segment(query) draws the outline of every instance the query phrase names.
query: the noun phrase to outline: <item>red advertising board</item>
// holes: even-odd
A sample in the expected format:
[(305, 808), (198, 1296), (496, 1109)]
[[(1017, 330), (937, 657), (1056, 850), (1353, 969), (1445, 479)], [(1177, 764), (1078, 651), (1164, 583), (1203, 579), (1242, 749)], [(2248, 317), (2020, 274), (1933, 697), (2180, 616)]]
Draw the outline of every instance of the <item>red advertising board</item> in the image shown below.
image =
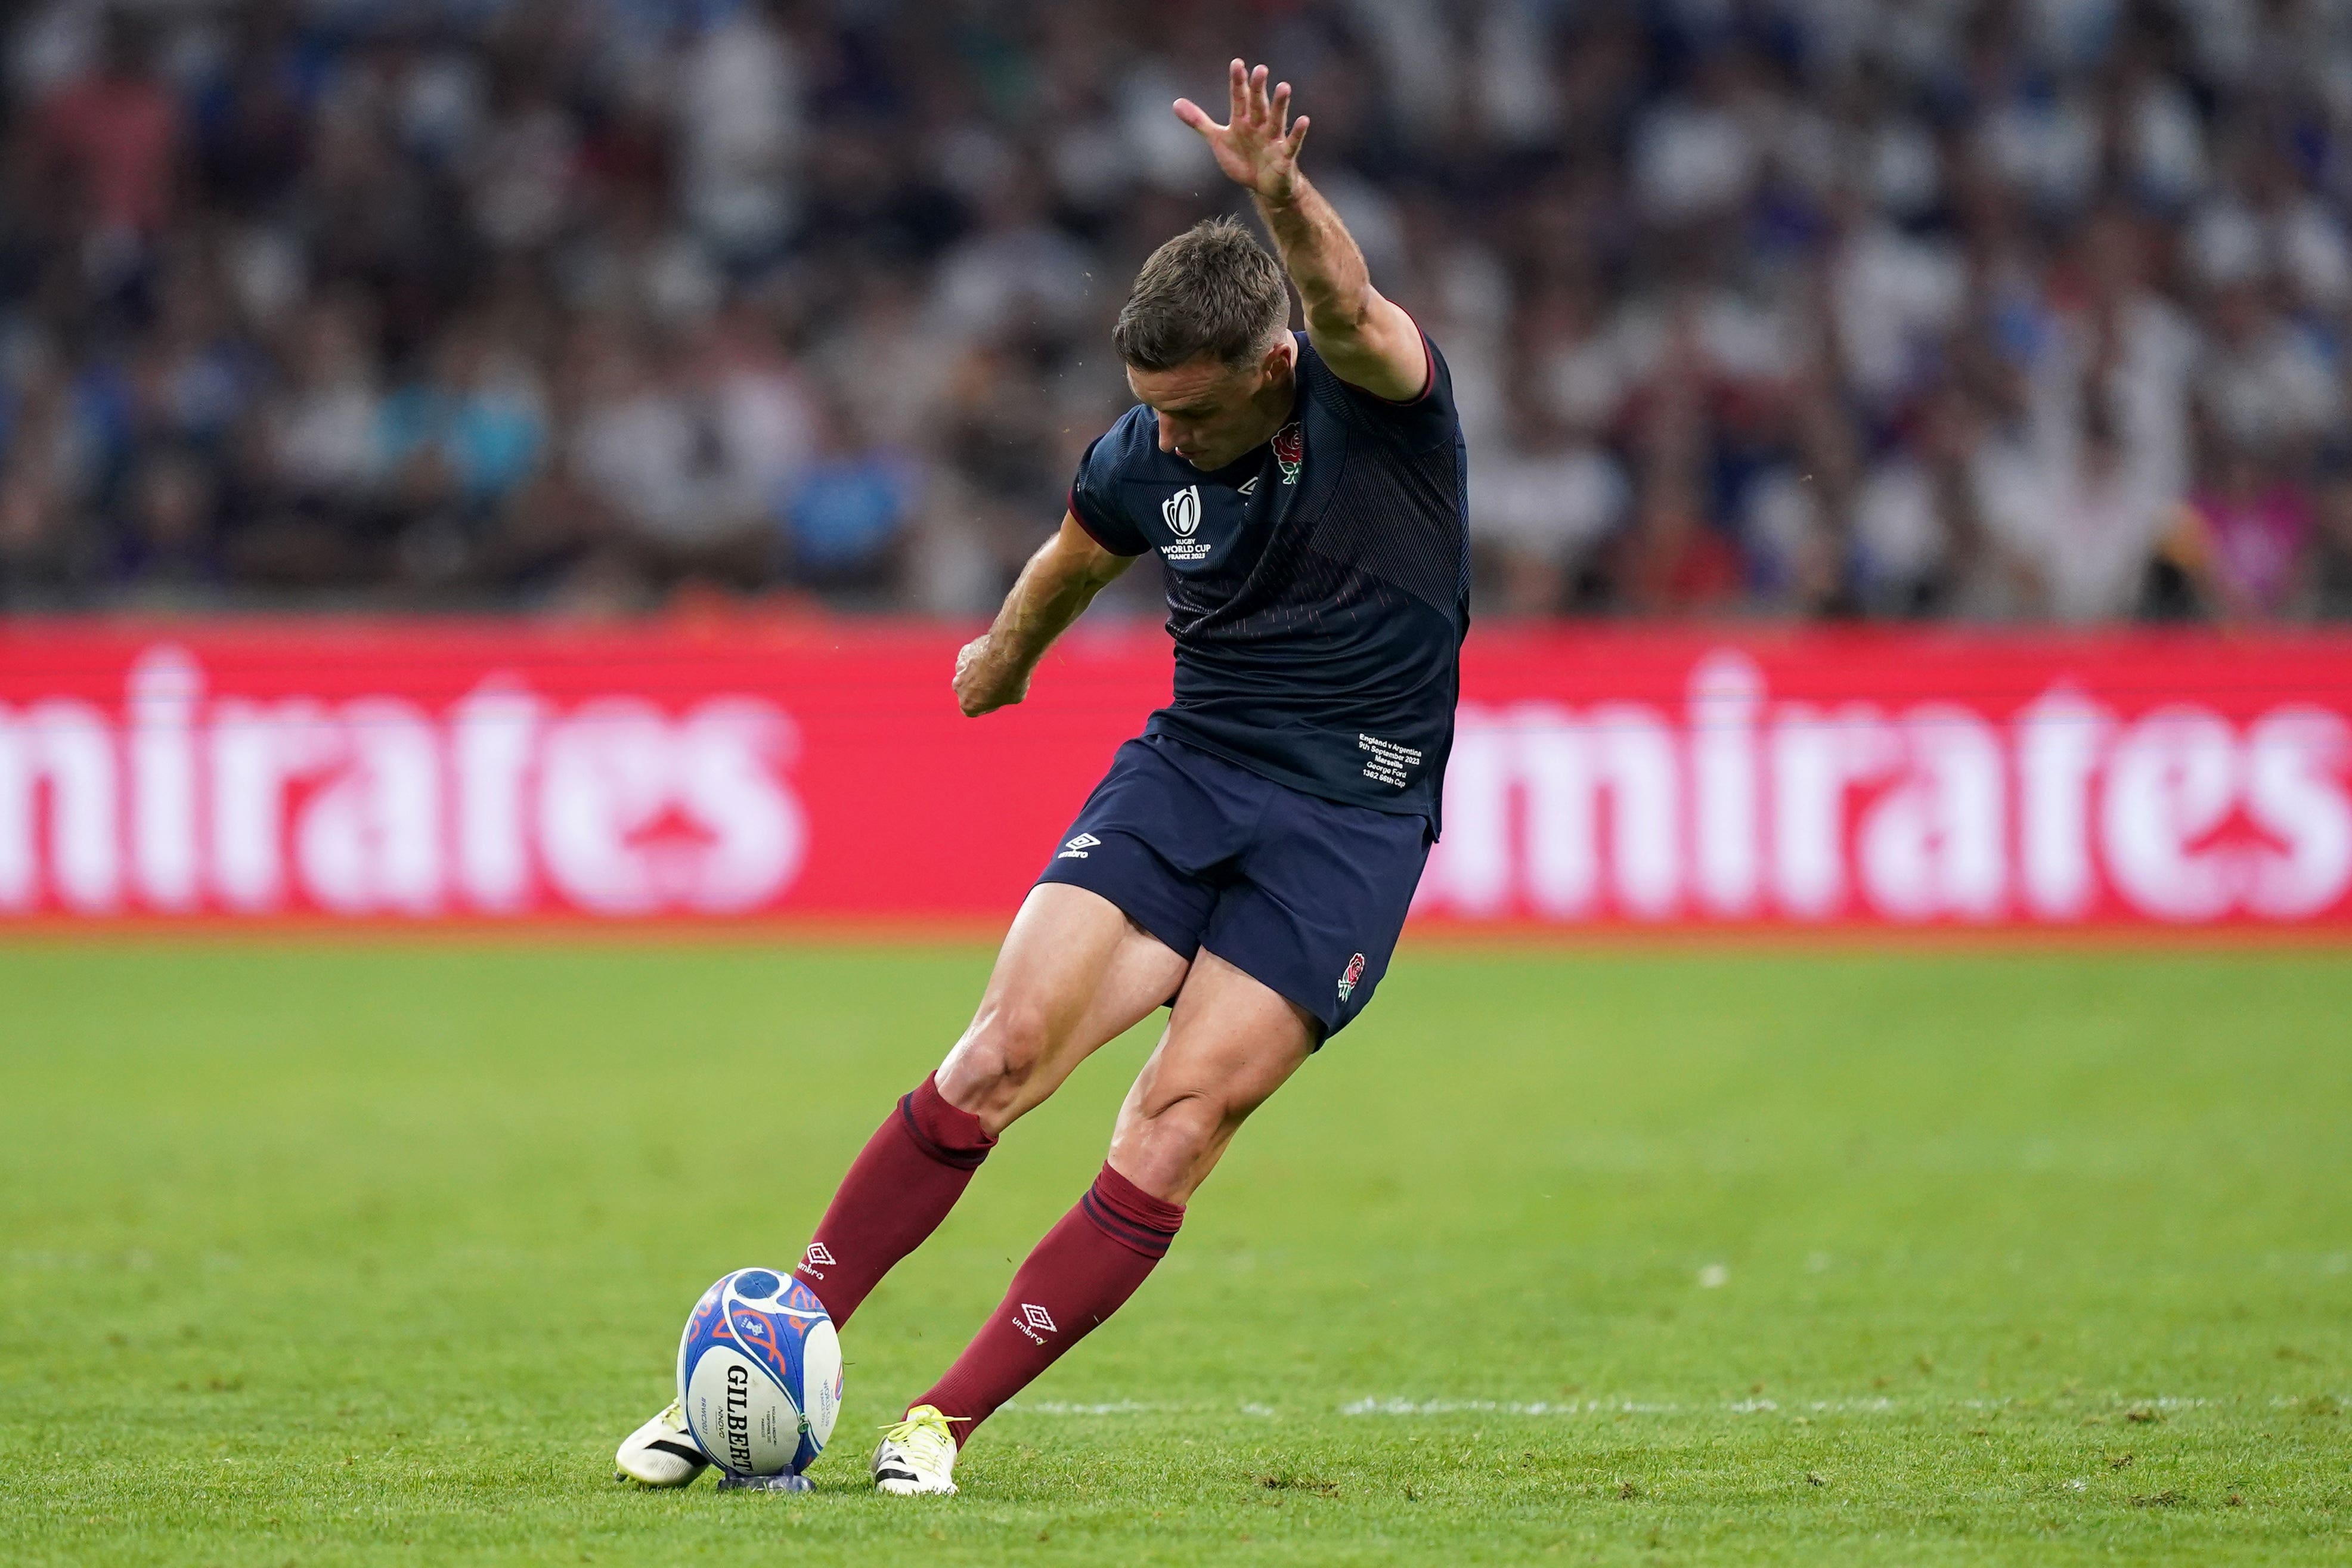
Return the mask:
[[(958, 920), (1005, 919), (1118, 742), (1168, 694), (1169, 652), (1156, 626), (1082, 628), (1051, 657), (1025, 706), (972, 722), (956, 713), (946, 682), (961, 633), (931, 626), (729, 620), (609, 628), (504, 622), (16, 623), (0, 628), (0, 918), (17, 922), (314, 921)], [(2273, 634), (1479, 628), (1471, 640), (1444, 826), (1415, 910), (1423, 922), (1612, 928), (2093, 927), (2352, 931), (2352, 637)]]

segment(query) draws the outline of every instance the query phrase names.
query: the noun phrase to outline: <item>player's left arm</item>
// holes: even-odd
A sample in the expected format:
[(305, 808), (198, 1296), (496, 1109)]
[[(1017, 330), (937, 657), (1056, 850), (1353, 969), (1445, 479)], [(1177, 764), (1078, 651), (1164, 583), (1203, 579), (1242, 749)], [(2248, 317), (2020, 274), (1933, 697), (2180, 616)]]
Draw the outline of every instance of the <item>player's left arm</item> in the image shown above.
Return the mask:
[(1174, 104), (1177, 116), (1204, 138), (1223, 172), (1251, 192), (1304, 303), (1308, 337), (1323, 359), (1342, 380), (1389, 400), (1410, 401), (1425, 392), (1433, 369), (1420, 330), (1404, 310), (1374, 289), (1360, 250), (1330, 205), (1298, 171), (1297, 157), (1309, 126), (1307, 118), (1288, 119), (1291, 88), (1286, 81), (1268, 88), (1268, 70), (1234, 59), (1229, 67), (1230, 121), (1220, 126), (1188, 99)]

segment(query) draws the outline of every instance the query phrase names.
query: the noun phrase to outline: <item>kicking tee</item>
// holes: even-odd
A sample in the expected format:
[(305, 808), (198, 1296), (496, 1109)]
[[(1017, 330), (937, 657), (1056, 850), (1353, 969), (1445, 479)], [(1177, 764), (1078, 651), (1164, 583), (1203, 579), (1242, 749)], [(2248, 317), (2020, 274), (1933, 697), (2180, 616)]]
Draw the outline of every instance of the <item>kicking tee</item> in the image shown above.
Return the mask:
[(1087, 449), (1069, 499), (1069, 510), (1103, 548), (1128, 557), (1156, 552), (1162, 564), (1175, 655), (1173, 701), (1151, 718), (1145, 734), (1172, 737), (1311, 795), (1424, 818), (1435, 828), (1458, 692), (1458, 653), (1468, 625), (1466, 454), (1445, 362), (1425, 337), (1429, 380), (1420, 398), (1395, 403), (1341, 381), (1299, 333), (1292, 414), (1269, 442), (1220, 470), (1204, 471), (1158, 447), (1155, 412), (1139, 404)]

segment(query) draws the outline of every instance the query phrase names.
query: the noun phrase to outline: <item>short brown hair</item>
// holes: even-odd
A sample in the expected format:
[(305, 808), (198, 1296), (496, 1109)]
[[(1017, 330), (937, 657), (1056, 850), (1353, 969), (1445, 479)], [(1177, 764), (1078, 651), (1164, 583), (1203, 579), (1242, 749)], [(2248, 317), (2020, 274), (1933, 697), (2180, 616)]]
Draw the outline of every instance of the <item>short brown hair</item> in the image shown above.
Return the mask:
[(1229, 216), (1205, 220), (1160, 247), (1144, 264), (1113, 329), (1114, 344), (1124, 362), (1136, 369), (1163, 371), (1207, 355), (1228, 366), (1244, 365), (1268, 348), (1289, 320), (1289, 304), (1282, 268), (1244, 225)]

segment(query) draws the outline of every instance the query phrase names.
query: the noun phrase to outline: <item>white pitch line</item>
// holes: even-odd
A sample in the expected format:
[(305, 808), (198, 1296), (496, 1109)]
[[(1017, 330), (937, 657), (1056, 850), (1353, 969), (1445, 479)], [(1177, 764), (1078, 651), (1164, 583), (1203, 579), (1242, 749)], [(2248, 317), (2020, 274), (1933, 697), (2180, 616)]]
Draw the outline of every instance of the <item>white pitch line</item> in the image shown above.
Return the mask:
[[(1529, 1416), (1559, 1416), (1610, 1415), (1764, 1414), (1781, 1412), (1811, 1414), (1873, 1414), (1926, 1412), (1948, 1408), (1978, 1412), (2041, 1407), (2048, 1402), (2023, 1398), (2001, 1399), (1969, 1398), (1909, 1400), (1877, 1397), (1784, 1402), (1759, 1397), (1696, 1405), (1670, 1402), (1601, 1399), (1546, 1401), (1367, 1398), (1343, 1404), (1337, 1408), (1342, 1415), (1431, 1416), (1461, 1414), (1491, 1414)], [(2147, 1407), (2170, 1411), (2219, 1405), (2236, 1402), (2179, 1395), (2067, 1402), (2070, 1410), (2095, 1404), (2103, 1407)], [(2300, 1405), (2303, 1401), (2281, 1399), (2274, 1405)]]
[[(2259, 1396), (2220, 1398), (2170, 1395), (2054, 1399), (2032, 1397), (1901, 1399), (1883, 1395), (1821, 1400), (1777, 1400), (1762, 1397), (1697, 1403), (1600, 1398), (1542, 1400), (1361, 1398), (1334, 1407), (1339, 1415), (1419, 1418), (1479, 1415), (1543, 1418), (1624, 1415), (1926, 1415), (1939, 1412), (1981, 1413), (2012, 1411), (2070, 1415), (2150, 1409), (2169, 1412), (2242, 1405)], [(1121, 1401), (1009, 1401), (1002, 1412), (1051, 1417), (1109, 1417), (1140, 1415), (1244, 1415), (1278, 1420), (1292, 1413), (1260, 1401), (1223, 1404)], [(2315, 1399), (2352, 1405), (2352, 1394), (2319, 1393), (2305, 1395), (2273, 1395), (2262, 1402), (2272, 1409), (2300, 1409)]]

